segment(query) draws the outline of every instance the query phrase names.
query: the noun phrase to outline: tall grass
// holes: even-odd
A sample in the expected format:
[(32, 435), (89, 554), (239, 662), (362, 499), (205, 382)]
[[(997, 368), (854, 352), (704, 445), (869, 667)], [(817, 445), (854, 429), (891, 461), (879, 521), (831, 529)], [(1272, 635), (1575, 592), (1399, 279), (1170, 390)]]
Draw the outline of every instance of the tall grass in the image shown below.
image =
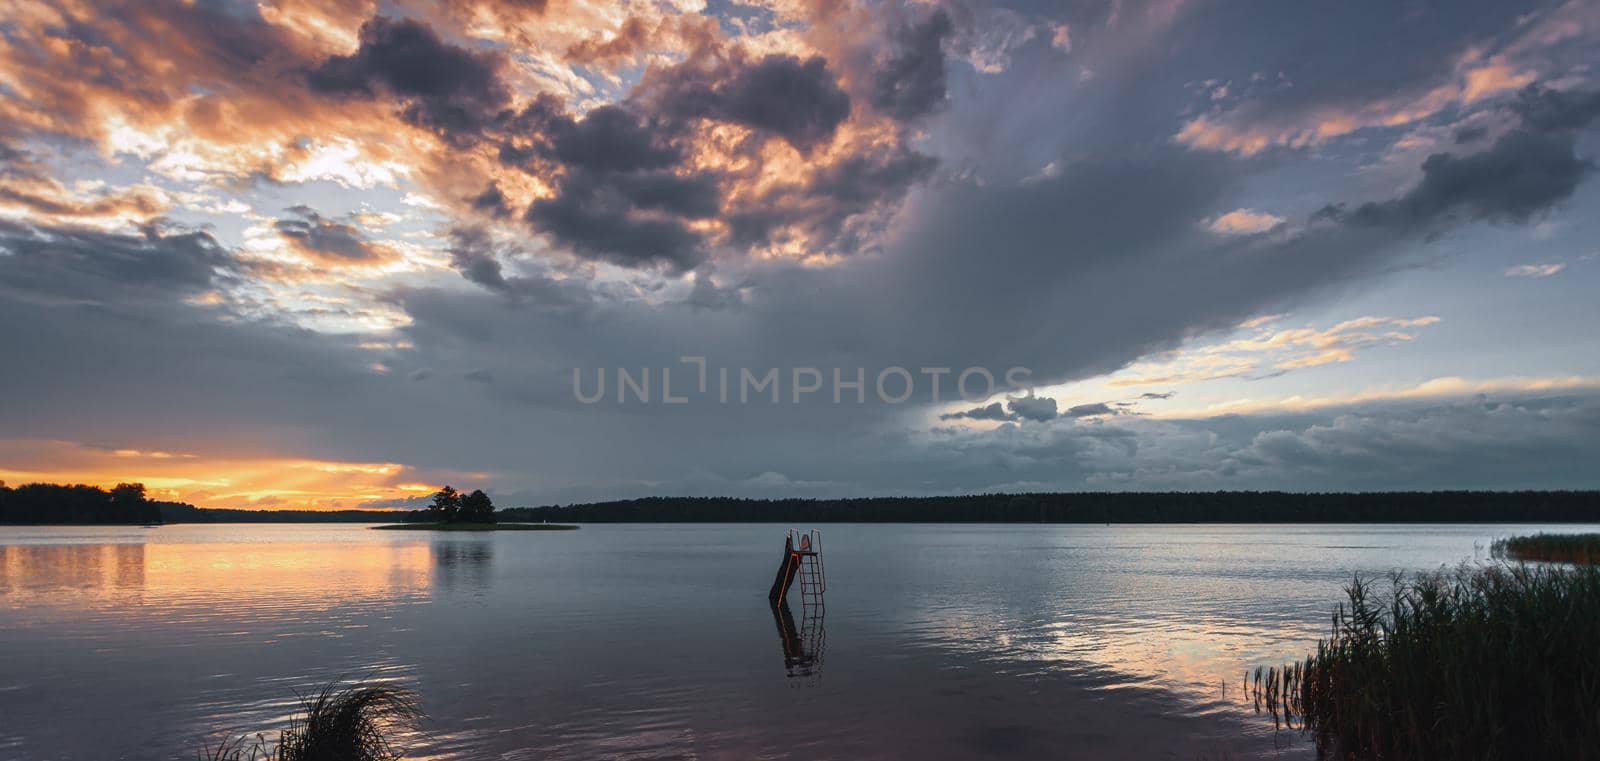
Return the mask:
[(403, 688), (384, 684), (344, 686), (336, 682), (302, 699), (301, 710), (273, 743), (261, 734), (227, 740), (216, 748), (203, 750), (199, 757), (203, 761), (393, 761), (402, 757), (389, 740), (392, 733), (414, 728), (423, 715), (413, 692)]
[(1270, 712), (1276, 722), (1313, 735), (1321, 757), (1394, 760), (1519, 759), (1600, 759), (1600, 567), (1492, 566), (1421, 575), (1409, 581), (1395, 575), (1384, 598), (1373, 595), (1373, 582), (1357, 579), (1347, 590), (1348, 601), (1334, 613), (1332, 634), (1303, 662), (1247, 675), (1247, 692), (1258, 710)]
[(1541, 534), (1495, 540), (1490, 549), (1494, 556), (1513, 560), (1563, 562), (1588, 565), (1600, 564), (1600, 534), (1595, 533), (1579, 534)]

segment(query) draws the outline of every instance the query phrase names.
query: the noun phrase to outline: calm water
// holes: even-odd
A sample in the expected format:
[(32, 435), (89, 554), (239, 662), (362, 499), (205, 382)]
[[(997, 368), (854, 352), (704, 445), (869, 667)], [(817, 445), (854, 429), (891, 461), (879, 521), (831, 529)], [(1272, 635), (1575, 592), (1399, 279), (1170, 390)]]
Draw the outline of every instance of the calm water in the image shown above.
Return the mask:
[(579, 531), (433, 535), (341, 525), (131, 528), (0, 528), (0, 759), (190, 759), (209, 738), (278, 726), (294, 708), (294, 693), (339, 676), (391, 679), (416, 689), (430, 717), (413, 757), (474, 759), (647, 758), (1308, 758), (1311, 749), (1246, 710), (1237, 688), (1245, 668), (1301, 656), (1325, 629), (1348, 578), (1485, 560), (1489, 540), (1540, 526), (823, 526), (828, 586), (825, 617), (811, 616), (794, 600), (790, 622), (774, 616), (764, 599), (779, 559), (783, 529), (770, 525), (590, 525)]

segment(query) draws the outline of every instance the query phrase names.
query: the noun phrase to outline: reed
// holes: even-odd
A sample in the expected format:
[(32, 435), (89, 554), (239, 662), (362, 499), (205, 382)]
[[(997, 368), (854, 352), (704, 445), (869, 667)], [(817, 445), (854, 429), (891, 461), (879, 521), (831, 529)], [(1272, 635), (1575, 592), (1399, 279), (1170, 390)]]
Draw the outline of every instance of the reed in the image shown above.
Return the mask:
[(203, 761), (393, 761), (402, 757), (390, 740), (392, 734), (414, 728), (423, 715), (413, 692), (403, 688), (382, 684), (344, 686), (336, 682), (326, 686), (316, 693), (302, 698), (301, 710), (272, 743), (264, 734), (227, 739), (215, 748), (206, 748), (197, 756)]
[(1600, 533), (1572, 534), (1541, 534), (1500, 539), (1493, 542), (1491, 552), (1496, 557), (1514, 560), (1560, 562), (1588, 565), (1600, 564)]
[(1420, 575), (1412, 579), (1392, 576), (1387, 596), (1374, 594), (1374, 583), (1357, 579), (1347, 589), (1348, 600), (1334, 613), (1332, 633), (1305, 661), (1246, 674), (1246, 694), (1258, 710), (1272, 714), (1276, 725), (1302, 730), (1315, 738), (1319, 757), (1389, 760), (1600, 759), (1600, 606), (1600, 567), (1491, 565)]

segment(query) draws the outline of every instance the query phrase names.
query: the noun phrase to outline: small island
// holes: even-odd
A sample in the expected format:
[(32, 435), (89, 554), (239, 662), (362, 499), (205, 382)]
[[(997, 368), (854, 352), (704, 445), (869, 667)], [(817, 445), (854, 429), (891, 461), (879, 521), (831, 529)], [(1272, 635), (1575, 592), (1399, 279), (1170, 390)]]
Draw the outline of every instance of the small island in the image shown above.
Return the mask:
[(499, 522), (491, 498), (480, 489), (464, 495), (447, 485), (432, 496), (432, 502), (421, 515), (429, 520), (375, 526), (371, 528), (382, 530), (463, 531), (533, 531), (574, 530), (579, 526), (567, 524)]

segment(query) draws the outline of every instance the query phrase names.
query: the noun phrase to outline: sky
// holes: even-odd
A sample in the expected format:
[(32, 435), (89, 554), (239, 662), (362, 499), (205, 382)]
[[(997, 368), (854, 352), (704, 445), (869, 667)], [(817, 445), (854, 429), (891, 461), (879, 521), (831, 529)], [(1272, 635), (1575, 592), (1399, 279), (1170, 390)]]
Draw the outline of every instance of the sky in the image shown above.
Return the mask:
[(276, 0), (10, 1), (0, 37), (0, 481), (143, 482), (154, 496), (220, 508), (414, 507), (442, 484), (487, 490), (502, 507), (665, 495), (826, 497), (1027, 491), (1280, 489), (1297, 490), (1600, 488), (1600, 186), (1600, 2), (866, 2), (862, 0)]

